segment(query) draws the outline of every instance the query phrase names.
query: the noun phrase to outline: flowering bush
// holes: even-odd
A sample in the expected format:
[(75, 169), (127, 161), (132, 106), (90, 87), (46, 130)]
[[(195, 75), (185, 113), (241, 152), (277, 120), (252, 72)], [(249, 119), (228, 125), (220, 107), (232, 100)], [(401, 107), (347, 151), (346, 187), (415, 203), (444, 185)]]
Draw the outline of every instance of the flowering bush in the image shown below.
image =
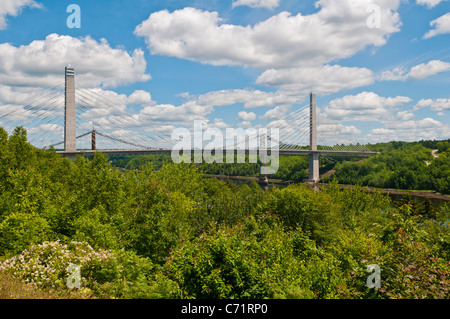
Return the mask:
[[(44, 242), (39, 245), (32, 245), (20, 254), (9, 259), (0, 264), (0, 270), (5, 270), (13, 273), (14, 276), (22, 278), (26, 282), (30, 283), (38, 288), (50, 288), (60, 289), (66, 287), (66, 281), (68, 277), (67, 269), (71, 263), (77, 265), (81, 268), (81, 287), (91, 286), (96, 276), (96, 270), (102, 263), (104, 268), (113, 261), (114, 257), (111, 251), (101, 250), (95, 252), (89, 244), (81, 242), (72, 242), (68, 244), (63, 244), (58, 241), (53, 242)], [(88, 294), (91, 289), (84, 289), (83, 291)]]
[(66, 283), (70, 275), (67, 270), (71, 263), (80, 267), (80, 289), (76, 290), (75, 297), (98, 297), (102, 298), (135, 297), (136, 291), (142, 291), (143, 284), (149, 293), (153, 292), (149, 286), (149, 278), (153, 265), (146, 259), (129, 252), (99, 249), (95, 251), (88, 243), (73, 241), (67, 244), (57, 241), (53, 242), (44, 242), (38, 245), (32, 245), (20, 254), (0, 263), (0, 271), (10, 272), (15, 277), (20, 278), (38, 288), (55, 290), (63, 294), (71, 290)]

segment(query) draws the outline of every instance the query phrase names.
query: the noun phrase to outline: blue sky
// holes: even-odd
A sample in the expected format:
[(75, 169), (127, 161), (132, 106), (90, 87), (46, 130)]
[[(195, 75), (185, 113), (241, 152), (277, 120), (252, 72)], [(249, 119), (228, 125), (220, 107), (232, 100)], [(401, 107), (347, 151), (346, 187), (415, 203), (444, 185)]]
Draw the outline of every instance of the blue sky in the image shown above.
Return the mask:
[[(132, 135), (136, 124), (154, 123), (168, 130), (178, 126), (192, 126), (194, 119), (202, 119), (207, 127), (254, 127), (298, 125), (296, 121), (287, 124), (283, 116), (307, 105), (310, 91), (316, 92), (319, 111), (319, 131), (324, 139), (330, 135), (337, 141), (381, 142), (395, 140), (446, 139), (450, 137), (450, 0), (331, 0), (309, 1), (281, 0), (157, 0), (153, 1), (133, 0), (62, 1), (0, 0), (0, 111), (4, 114), (17, 109), (17, 117), (33, 117), (25, 112), (27, 103), (38, 91), (63, 81), (64, 66), (71, 63), (77, 71), (77, 83), (80, 89), (94, 90), (100, 101), (93, 103), (93, 112), (86, 113), (83, 121), (79, 126), (80, 133), (95, 124), (116, 136), (126, 137)], [(52, 130), (61, 135), (61, 113), (55, 113), (55, 123), (34, 122), (28, 129), (31, 133)], [(81, 12), (81, 28), (68, 28), (66, 21), (70, 14), (65, 9), (72, 3), (79, 5)], [(114, 127), (110, 117), (127, 111), (133, 118), (122, 120), (120, 127)], [(0, 121), (0, 125), (7, 126), (12, 120), (4, 117)], [(114, 105), (102, 105), (102, 97)]]

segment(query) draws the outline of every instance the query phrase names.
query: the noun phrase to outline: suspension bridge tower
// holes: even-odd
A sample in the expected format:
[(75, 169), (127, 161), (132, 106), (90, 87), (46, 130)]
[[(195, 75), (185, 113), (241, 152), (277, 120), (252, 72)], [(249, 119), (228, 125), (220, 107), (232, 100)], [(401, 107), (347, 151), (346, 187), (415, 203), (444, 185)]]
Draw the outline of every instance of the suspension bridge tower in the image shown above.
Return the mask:
[(64, 152), (75, 152), (77, 148), (76, 147), (76, 118), (75, 95), (75, 70), (70, 64), (65, 67), (65, 116), (64, 139)]

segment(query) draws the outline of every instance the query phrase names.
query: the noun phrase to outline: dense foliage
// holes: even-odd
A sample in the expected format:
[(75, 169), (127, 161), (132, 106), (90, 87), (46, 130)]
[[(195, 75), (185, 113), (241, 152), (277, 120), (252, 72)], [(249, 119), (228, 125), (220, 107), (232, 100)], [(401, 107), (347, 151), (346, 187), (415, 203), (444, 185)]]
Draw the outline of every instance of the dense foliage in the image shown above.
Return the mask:
[[(53, 295), (67, 296), (68, 291), (75, 291), (76, 298), (450, 298), (450, 242), (450, 203), (445, 204), (438, 210), (407, 200), (397, 207), (382, 193), (369, 193), (359, 186), (341, 191), (336, 183), (317, 191), (300, 184), (264, 192), (256, 183), (239, 186), (214, 179), (205, 179), (194, 165), (168, 163), (157, 167), (146, 162), (139, 170), (120, 171), (100, 152), (92, 160), (78, 157), (73, 161), (59, 156), (53, 150), (45, 151), (36, 149), (28, 143), (25, 129), (17, 128), (10, 137), (0, 128), (0, 278), (13, 277), (40, 289), (49, 289)], [(376, 263), (381, 269), (381, 289), (367, 288), (367, 266)], [(67, 287), (69, 264), (77, 264), (81, 270), (81, 289)]]
[[(338, 163), (335, 168), (336, 172), (335, 176), (340, 183), (345, 184), (352, 184), (359, 183), (363, 185), (385, 188), (405, 189), (416, 190), (434, 190), (444, 194), (450, 194), (450, 166), (449, 147), (450, 143), (448, 141), (434, 142), (429, 141), (412, 143), (400, 142), (394, 142), (371, 145), (371, 150), (381, 152), (378, 155), (371, 157), (364, 161), (358, 162), (348, 162)], [(432, 156), (431, 149), (424, 146), (425, 145), (437, 149), (436, 158)]]

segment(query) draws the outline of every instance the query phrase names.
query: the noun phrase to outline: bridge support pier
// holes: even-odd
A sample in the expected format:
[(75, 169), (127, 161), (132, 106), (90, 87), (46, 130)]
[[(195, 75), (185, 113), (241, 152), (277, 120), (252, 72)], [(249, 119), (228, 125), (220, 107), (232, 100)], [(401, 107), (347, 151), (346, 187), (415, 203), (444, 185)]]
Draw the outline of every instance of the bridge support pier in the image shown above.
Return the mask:
[(311, 153), (313, 154), (309, 154), (309, 174), (307, 182), (311, 182), (315, 183), (319, 181), (320, 180), (319, 175), (319, 154), (317, 153)]
[(262, 189), (262, 190), (267, 191), (268, 191), (269, 187), (269, 182), (266, 176), (264, 175), (260, 175), (258, 183)]

